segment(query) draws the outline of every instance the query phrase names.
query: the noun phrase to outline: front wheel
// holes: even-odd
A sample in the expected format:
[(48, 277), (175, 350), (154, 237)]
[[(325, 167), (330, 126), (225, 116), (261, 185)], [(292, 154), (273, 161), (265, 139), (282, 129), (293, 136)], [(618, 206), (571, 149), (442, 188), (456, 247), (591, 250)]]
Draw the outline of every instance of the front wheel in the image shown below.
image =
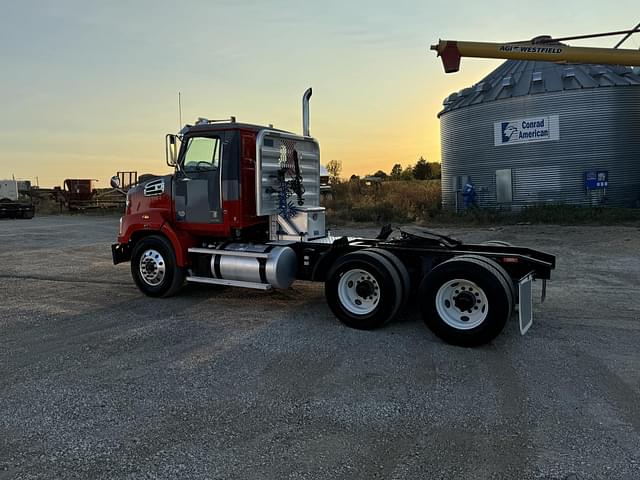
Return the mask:
[(175, 254), (171, 243), (164, 237), (157, 235), (152, 235), (141, 240), (134, 246), (132, 254), (131, 265), (132, 276), (139, 289), (145, 294), (152, 297), (168, 297), (177, 292), (184, 282), (184, 270), (177, 265)]
[(444, 262), (433, 269), (423, 280), (420, 287), (420, 297), (422, 315), (427, 326), (439, 337), (448, 343), (460, 346), (471, 347), (487, 343), (495, 338), (503, 329), (512, 312), (512, 299), (509, 286), (498, 270), (489, 264), (474, 258), (460, 257)]

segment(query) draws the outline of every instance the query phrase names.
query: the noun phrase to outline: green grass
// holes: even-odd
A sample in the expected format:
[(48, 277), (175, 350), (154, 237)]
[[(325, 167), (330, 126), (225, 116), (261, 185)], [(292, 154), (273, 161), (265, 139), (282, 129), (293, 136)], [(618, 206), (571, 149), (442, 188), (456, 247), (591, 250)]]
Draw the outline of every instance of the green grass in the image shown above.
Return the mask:
[(616, 224), (640, 221), (640, 209), (624, 208), (581, 207), (564, 205), (550, 205), (546, 206), (538, 206), (528, 207), (518, 214), (519, 221), (534, 223), (571, 224)]
[(441, 189), (439, 180), (413, 180), (409, 181), (389, 181), (369, 186), (357, 181), (344, 182), (334, 186), (332, 199), (325, 202), (328, 217), (333, 220), (347, 222), (366, 222), (385, 223), (389, 222), (402, 223), (415, 222), (432, 216), (441, 210)]
[(486, 209), (473, 208), (458, 214), (441, 208), (441, 186), (439, 180), (388, 181), (369, 186), (357, 181), (344, 182), (334, 186), (332, 199), (325, 201), (328, 221), (335, 224), (357, 222), (381, 224), (388, 223), (450, 224), (461, 225), (488, 225), (526, 223), (539, 224), (543, 223), (572, 225), (587, 224), (601, 225), (640, 222), (640, 209), (589, 207), (581, 207), (562, 205), (531, 206), (518, 212), (508, 212)]

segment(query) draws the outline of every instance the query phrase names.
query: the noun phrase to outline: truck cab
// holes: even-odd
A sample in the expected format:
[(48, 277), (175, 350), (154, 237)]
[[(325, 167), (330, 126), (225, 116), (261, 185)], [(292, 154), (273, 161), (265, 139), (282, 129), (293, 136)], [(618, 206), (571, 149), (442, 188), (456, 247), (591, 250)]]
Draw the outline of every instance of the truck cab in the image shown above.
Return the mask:
[[(173, 174), (148, 177), (127, 192), (125, 213), (121, 219), (117, 243), (112, 248), (114, 263), (136, 260), (135, 247), (148, 236), (162, 236), (164, 242), (169, 242), (178, 268), (188, 269), (195, 260), (189, 249), (232, 242), (254, 243), (285, 239), (302, 240), (324, 236), (324, 209), (320, 207), (320, 158), (318, 143), (308, 135), (302, 136), (268, 126), (239, 123), (233, 117), (227, 121), (212, 121), (201, 118), (193, 125), (187, 125), (177, 134), (166, 135), (166, 163), (175, 169)], [(306, 218), (310, 210), (316, 225), (310, 235), (306, 224), (299, 228), (300, 218)], [(119, 188), (118, 177), (112, 177), (112, 186)], [(134, 279), (140, 271), (134, 270)]]

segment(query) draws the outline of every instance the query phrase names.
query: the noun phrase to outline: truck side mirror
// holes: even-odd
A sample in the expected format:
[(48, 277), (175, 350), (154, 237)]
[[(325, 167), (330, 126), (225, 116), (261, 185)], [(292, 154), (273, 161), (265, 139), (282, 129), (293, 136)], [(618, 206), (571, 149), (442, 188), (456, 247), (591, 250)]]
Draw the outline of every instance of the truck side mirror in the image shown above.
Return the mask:
[(166, 162), (168, 166), (177, 167), (177, 136), (173, 134), (166, 134)]
[(110, 182), (111, 187), (115, 189), (120, 189), (121, 187), (121, 182), (120, 177), (116, 175), (116, 176), (111, 177)]

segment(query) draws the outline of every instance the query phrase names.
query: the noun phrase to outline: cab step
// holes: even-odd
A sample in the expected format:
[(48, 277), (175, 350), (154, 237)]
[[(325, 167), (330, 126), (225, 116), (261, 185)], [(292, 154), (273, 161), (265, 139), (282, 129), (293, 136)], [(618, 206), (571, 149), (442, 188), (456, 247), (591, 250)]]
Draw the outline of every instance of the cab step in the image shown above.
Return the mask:
[(248, 288), (262, 290), (269, 290), (273, 288), (270, 284), (262, 283), (250, 282), (234, 280), (220, 279), (208, 277), (188, 276), (186, 279), (188, 282), (230, 286)]

